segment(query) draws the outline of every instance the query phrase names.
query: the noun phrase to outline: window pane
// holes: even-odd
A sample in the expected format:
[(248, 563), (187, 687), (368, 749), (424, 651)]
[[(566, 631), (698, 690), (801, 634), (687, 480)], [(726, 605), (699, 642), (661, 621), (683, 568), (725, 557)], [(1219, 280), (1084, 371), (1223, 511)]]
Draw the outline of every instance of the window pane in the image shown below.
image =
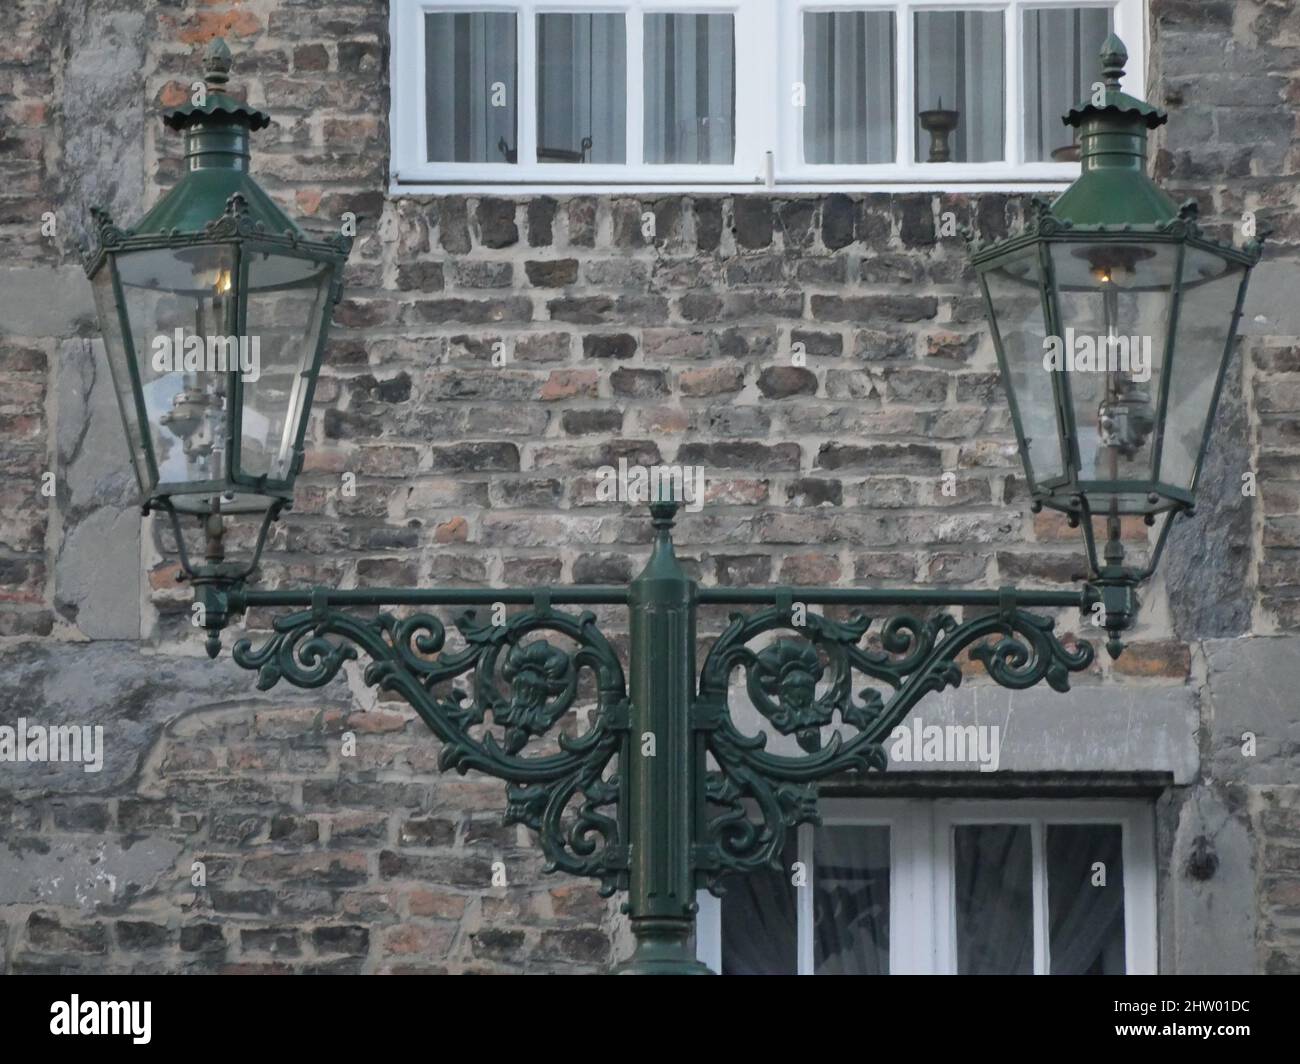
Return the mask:
[(249, 254), (246, 330), (250, 344), (257, 341), (260, 354), (260, 374), (244, 383), (239, 471), (251, 476), (265, 475), (278, 480), (287, 477), (295, 459), (294, 447), (307, 385), (306, 373), (313, 367), (321, 324), (325, 318), (332, 269), (327, 265), (293, 257), (253, 252)]
[(190, 248), (144, 250), (117, 255), (117, 263), (148, 422), (150, 441), (161, 484), (224, 479), (227, 475), (229, 402), (232, 376), (229, 356), (186, 365), (183, 359), (158, 359), (157, 351), (179, 354), (173, 344), (157, 345), (159, 338), (170, 340), (179, 329), (187, 340), (199, 336), (208, 350), (208, 338), (227, 337), (235, 332), (232, 278), (236, 266), (233, 245), (219, 245)]
[[(1074, 408), (1081, 479), (1105, 482), (1141, 480), (1153, 476), (1154, 446), (1154, 403), (1159, 400), (1178, 255), (1175, 244), (1149, 246), (1111, 240), (1070, 243), (1068, 250), (1054, 246), (1051, 251), (1062, 339), (1090, 338), (1097, 357), (1090, 373), (1085, 362), (1063, 375)], [(1145, 493), (1120, 491), (1116, 485), (1116, 497), (1124, 512), (1140, 512), (1147, 505)]]
[(727, 877), (721, 903), (722, 975), (797, 975), (797, 922), (792, 867), (798, 859), (794, 832), (789, 832), (783, 854), (781, 870), (766, 868)]
[(539, 14), (537, 34), (538, 62), (538, 162), (624, 163), (625, 159), (626, 84), (625, 17), (620, 14)]
[(456, 162), (516, 162), (516, 15), (509, 13), (483, 12), (438, 12), (425, 14), (425, 99), (428, 161)]
[(895, 152), (894, 89), (894, 16), (892, 12), (805, 12), (803, 75), (807, 94), (804, 113), (804, 150), (807, 163), (870, 163), (893, 162)]
[(731, 164), (734, 156), (734, 16), (721, 14), (658, 14), (644, 16), (644, 154), (646, 163)]
[(889, 925), (890, 907), (889, 884), (890, 829), (886, 826), (820, 828), (815, 832), (814, 915), (816, 974), (876, 975), (889, 973)]
[(1047, 332), (1039, 289), (1041, 278), (1038, 249), (1033, 245), (1002, 260), (996, 268), (985, 271), (981, 277), (995, 321), (1010, 398), (1014, 402), (1023, 444), (1035, 487), (1062, 476), (1064, 465), (1058, 431), (1052, 374), (1044, 369), (1043, 354)]
[(1116, 824), (1047, 825), (1046, 837), (1051, 969), (1052, 975), (1125, 974), (1124, 888), (1122, 854), (1122, 827)]
[(1106, 8), (1030, 9), (1024, 12), (1023, 33), (1024, 93), (1024, 140), (1026, 161), (1058, 159), (1078, 158), (1077, 151), (1073, 150), (1072, 130), (1061, 122), (1061, 117), (1092, 92), (1092, 82), (1097, 78), (1097, 57), (1103, 41), (1111, 29), (1112, 11)]
[(1227, 336), (1243, 272), (1241, 266), (1229, 263), (1213, 254), (1189, 248), (1185, 251), (1182, 272), (1183, 294), (1179, 304), (1176, 344), (1169, 368), (1170, 378), (1159, 478), (1164, 483), (1190, 490), (1224, 355)]
[(1032, 844), (1029, 825), (980, 824), (954, 826), (956, 925), (958, 974), (1033, 974)]
[(916, 108), (916, 161), (986, 162), (1004, 159), (1004, 62), (1003, 17), (1001, 12), (924, 11), (915, 13)]

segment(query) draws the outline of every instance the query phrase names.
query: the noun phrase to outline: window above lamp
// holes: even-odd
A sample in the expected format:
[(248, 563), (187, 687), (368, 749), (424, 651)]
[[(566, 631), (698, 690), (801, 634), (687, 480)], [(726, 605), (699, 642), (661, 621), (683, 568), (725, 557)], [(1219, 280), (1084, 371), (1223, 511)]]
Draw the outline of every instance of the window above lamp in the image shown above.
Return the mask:
[(1131, 42), (1134, 91), (1141, 92), (1145, 30), (1142, 0), (1006, 0), (1000, 3), (939, 3), (911, 0), (816, 3), (799, 0), (667, 0), (652, 3), (392, 0), (392, 183), (395, 191), (454, 191), (459, 187), (508, 191), (599, 191), (603, 188), (722, 191), (847, 188), (1014, 189), (1065, 187), (1078, 173), (1077, 149), (1059, 115), (1091, 90), (1098, 46), (1111, 31)]

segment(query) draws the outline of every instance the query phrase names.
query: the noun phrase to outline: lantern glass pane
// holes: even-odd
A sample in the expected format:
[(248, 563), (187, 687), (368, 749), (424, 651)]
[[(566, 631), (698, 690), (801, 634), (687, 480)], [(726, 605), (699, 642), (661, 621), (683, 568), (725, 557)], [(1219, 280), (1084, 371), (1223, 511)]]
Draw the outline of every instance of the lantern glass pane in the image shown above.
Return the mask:
[(1227, 340), (1244, 268), (1207, 251), (1188, 247), (1183, 268), (1183, 293), (1180, 303), (1175, 346), (1171, 360), (1168, 400), (1166, 406), (1159, 480), (1171, 486), (1191, 491), (1202, 444), (1209, 429), (1221, 368), (1228, 355)]
[(1023, 453), (1027, 458), (1026, 474), (1032, 487), (1063, 477), (1064, 470), (1051, 373), (1043, 365), (1046, 330), (1042, 307), (1040, 258), (1037, 246), (1030, 246), (980, 274), (996, 328), (1004, 384), (1009, 394)]
[(234, 248), (228, 244), (119, 253), (117, 262), (160, 484), (173, 486), (225, 479), (228, 461), (228, 397), (234, 373), (238, 368), (238, 347), (234, 334)]
[(306, 397), (314, 371), (318, 342), (326, 313), (332, 264), (253, 250), (247, 252), (248, 283), (245, 336), (240, 338), (255, 355), (256, 373), (243, 375), (239, 464), (242, 475), (284, 481), (292, 476), (299, 427), (305, 414)]
[(96, 273), (92, 281), (92, 288), (111, 377), (124, 428), (128, 450), (139, 487), (142, 501), (151, 493), (153, 484), (144, 450), (145, 432), (139, 417), (129, 367), (129, 356), (121, 327), (113, 286), (113, 272), (111, 263), (105, 262)]
[[(1156, 416), (1178, 251), (1176, 244), (1102, 242), (1063, 242), (1051, 246), (1061, 335), (1054, 337), (1053, 370), (1064, 375), (1074, 416), (1079, 460), (1078, 480), (1089, 486), (1094, 512), (1127, 513), (1149, 510), (1146, 485), (1153, 484)], [(1112, 492), (1105, 484), (1118, 481), (1139, 482), (1137, 487), (1117, 485)]]

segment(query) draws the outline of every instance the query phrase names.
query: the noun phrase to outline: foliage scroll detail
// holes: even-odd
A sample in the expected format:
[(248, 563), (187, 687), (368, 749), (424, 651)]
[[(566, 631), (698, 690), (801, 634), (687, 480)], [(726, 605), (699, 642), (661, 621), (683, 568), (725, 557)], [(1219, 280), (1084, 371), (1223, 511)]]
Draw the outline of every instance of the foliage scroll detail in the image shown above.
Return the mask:
[[(787, 828), (817, 819), (815, 782), (842, 773), (886, 768), (884, 741), (925, 696), (961, 684), (960, 654), (967, 649), (998, 685), (1020, 690), (1045, 681), (1058, 692), (1068, 690), (1070, 673), (1086, 669), (1094, 660), (1093, 646), (1080, 640), (1069, 649), (1055, 636), (1053, 620), (1010, 607), (960, 623), (944, 612), (925, 619), (902, 614), (884, 621), (877, 629), (878, 648), (862, 645), (873, 622), (861, 615), (842, 623), (808, 612), (796, 628), (789, 607), (771, 607), (748, 615), (735, 614), (708, 654), (701, 671), (695, 726), (706, 734), (707, 749), (720, 770), (709, 775), (705, 798), (710, 809), (700, 865), (700, 883), (720, 893), (719, 880), (725, 872), (752, 869), (779, 861)], [(744, 670), (744, 687), (753, 706), (778, 734), (794, 737), (802, 755), (769, 753), (766, 734), (744, 735), (729, 711), (729, 688), (735, 670)], [(749, 645), (765, 633), (783, 633), (757, 650)], [(877, 682), (854, 690), (856, 676)], [(840, 726), (855, 729), (846, 739)]]
[[(367, 618), (329, 607), (276, 617), (271, 637), (255, 649), (248, 638), (236, 642), (232, 656), (237, 665), (258, 672), (258, 689), (267, 690), (282, 680), (303, 689), (324, 686), (361, 652), (370, 659), (363, 673), (366, 684), (402, 697), (443, 743), (439, 767), (481, 771), (507, 781), (506, 821), (525, 824), (538, 832), (549, 869), (597, 878), (606, 897), (623, 885), (626, 877), (626, 828), (618, 812), (621, 784), (617, 770), (627, 742), (626, 682), (617, 656), (588, 611), (578, 616), (545, 608), (514, 614), (501, 625), (480, 624), (471, 609), (455, 620), (465, 646), (448, 650), (446, 629), (438, 616), (421, 612), (401, 619), (385, 612)], [(552, 752), (528, 753), (529, 743), (548, 736), (577, 701), (584, 671), (593, 677), (596, 702), (588, 728), (576, 738), (557, 732)], [(570, 651), (544, 637), (554, 632), (576, 646)], [(488, 726), (503, 730), (500, 742)], [(466, 686), (446, 689), (458, 680)]]

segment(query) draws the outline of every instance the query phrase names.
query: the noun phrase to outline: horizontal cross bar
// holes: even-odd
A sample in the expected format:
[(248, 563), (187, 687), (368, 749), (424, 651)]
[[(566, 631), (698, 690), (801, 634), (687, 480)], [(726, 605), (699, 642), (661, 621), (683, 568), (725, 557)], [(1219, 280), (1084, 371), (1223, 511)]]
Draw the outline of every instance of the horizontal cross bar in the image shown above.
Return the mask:
[(1045, 608), (1089, 608), (1092, 597), (1087, 588), (1073, 591), (1022, 590), (882, 589), (806, 587), (742, 588), (715, 588), (700, 588), (697, 600), (702, 604), (776, 604), (778, 599), (824, 605), (875, 606), (950, 606), (1001, 607), (1010, 599), (1016, 607)]
[[(231, 590), (229, 602), (232, 613), (255, 607), (310, 607), (314, 605), (341, 607), (397, 606), (458, 606), (504, 604), (513, 605), (531, 605), (539, 601), (541, 589), (500, 589), (464, 588), (404, 589), (376, 588), (369, 589), (328, 590), (314, 600), (312, 590)], [(549, 605), (626, 605), (628, 594), (627, 586), (595, 586), (576, 585), (545, 590)]]
[[(879, 589), (793, 586), (761, 588), (698, 588), (697, 601), (701, 604), (772, 605), (784, 600), (821, 605), (869, 606), (963, 606), (999, 608), (1009, 601), (1022, 608), (1089, 608), (1095, 595), (1086, 588), (1071, 591), (1029, 590)], [(531, 605), (539, 601), (538, 589), (448, 588), (418, 589), (374, 588), (323, 591), (314, 601), (323, 606), (346, 607), (405, 606), (463, 606), (496, 604)], [(627, 586), (576, 585), (546, 589), (546, 601), (552, 605), (627, 605)], [(232, 613), (258, 607), (312, 607), (313, 590), (255, 590), (231, 589), (229, 602)]]

